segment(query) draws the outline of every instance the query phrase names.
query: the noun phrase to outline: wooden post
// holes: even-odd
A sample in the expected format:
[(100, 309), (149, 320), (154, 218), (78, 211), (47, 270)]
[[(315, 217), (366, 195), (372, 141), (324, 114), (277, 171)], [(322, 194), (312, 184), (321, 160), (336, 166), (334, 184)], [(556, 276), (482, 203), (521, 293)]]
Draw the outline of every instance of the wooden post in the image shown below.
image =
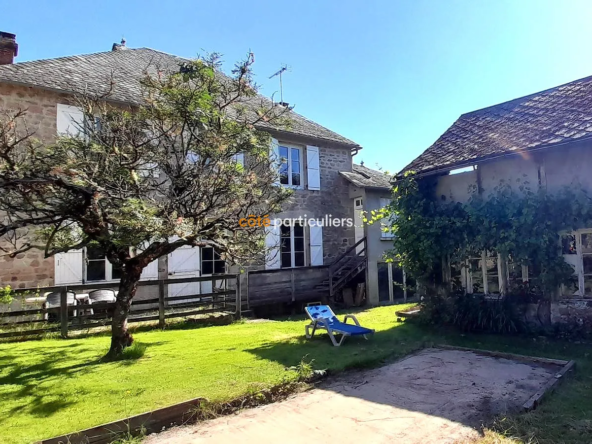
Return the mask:
[(68, 316), (67, 291), (67, 287), (62, 287), (60, 290), (60, 312), (61, 330), (61, 334), (62, 338), (67, 338), (68, 334)]
[(161, 329), (165, 328), (165, 293), (164, 282), (163, 280), (159, 280), (159, 286), (158, 284), (159, 290), (159, 326)]
[(246, 273), (246, 286), (245, 290), (246, 296), (246, 301), (247, 309), (250, 309), (249, 289), (250, 276), (248, 270)]
[(236, 313), (235, 315), (236, 319), (240, 320), (242, 316), (242, 307), (241, 286), (241, 275), (237, 273), (236, 278), (235, 284), (236, 300)]

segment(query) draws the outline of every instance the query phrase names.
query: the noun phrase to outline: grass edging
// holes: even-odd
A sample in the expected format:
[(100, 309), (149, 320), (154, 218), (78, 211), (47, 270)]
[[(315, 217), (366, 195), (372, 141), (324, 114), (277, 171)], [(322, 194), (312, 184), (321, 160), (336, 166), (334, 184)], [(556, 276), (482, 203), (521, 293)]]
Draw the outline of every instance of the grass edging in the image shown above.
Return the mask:
[(284, 382), (259, 391), (241, 396), (229, 401), (211, 402), (207, 398), (200, 397), (169, 406), (125, 418), (76, 432), (38, 441), (34, 444), (109, 444), (125, 438), (156, 433), (175, 426), (187, 425), (202, 421), (233, 414), (247, 408), (252, 408), (284, 400), (293, 394), (300, 393), (313, 388), (313, 384), (346, 372), (373, 368), (403, 359), (432, 345), (425, 343), (401, 356), (392, 353), (389, 357), (375, 357), (355, 362), (340, 370), (336, 371), (327, 369), (320, 372), (314, 372), (310, 377), (301, 377), (300, 380)]
[(530, 356), (501, 352), (446, 345), (447, 344), (440, 344), (435, 347), (450, 350), (470, 351), (479, 354), (492, 357), (508, 359), (525, 362), (556, 365), (561, 367), (559, 371), (540, 389), (523, 404), (522, 409), (525, 412), (536, 409), (544, 397), (554, 390), (558, 384), (568, 372), (575, 369), (575, 360), (570, 361)]
[(310, 383), (320, 379), (316, 375), (308, 382), (301, 382), (297, 381), (285, 382), (257, 392), (239, 397), (227, 402), (213, 402), (201, 397), (101, 425), (69, 434), (38, 441), (36, 444), (85, 444), (89, 443), (98, 444), (108, 444), (119, 439), (123, 436), (134, 436), (162, 431), (166, 428), (194, 423), (198, 421), (210, 419), (235, 413), (243, 409), (255, 407), (283, 400), (289, 396), (306, 390), (312, 387)]

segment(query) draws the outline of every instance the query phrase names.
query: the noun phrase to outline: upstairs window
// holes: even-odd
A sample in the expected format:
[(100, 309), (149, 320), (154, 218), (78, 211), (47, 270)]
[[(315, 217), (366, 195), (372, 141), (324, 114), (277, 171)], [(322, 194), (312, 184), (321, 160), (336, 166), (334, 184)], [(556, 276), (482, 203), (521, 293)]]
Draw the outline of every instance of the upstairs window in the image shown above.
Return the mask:
[(283, 185), (298, 187), (302, 186), (302, 148), (284, 146), (280, 145), (279, 148), (279, 156), (281, 160), (279, 171), (280, 179), (280, 183)]
[[(388, 217), (383, 220), (386, 222), (381, 222), (381, 238), (384, 239), (391, 239), (395, 237), (394, 233), (389, 230), (390, 231), (383, 231), (386, 229), (390, 229), (390, 223), (392, 222), (389, 217)], [(381, 208), (385, 208), (391, 204), (391, 199), (387, 198), (380, 198), (380, 204)]]

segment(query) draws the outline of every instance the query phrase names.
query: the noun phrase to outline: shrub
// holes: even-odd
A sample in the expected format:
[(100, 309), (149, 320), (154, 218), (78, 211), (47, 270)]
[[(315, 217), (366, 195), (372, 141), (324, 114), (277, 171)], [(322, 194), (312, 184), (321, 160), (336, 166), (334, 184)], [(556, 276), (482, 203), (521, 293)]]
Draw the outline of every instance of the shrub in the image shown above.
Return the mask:
[(521, 309), (515, 297), (509, 296), (497, 299), (486, 299), (483, 295), (461, 294), (455, 294), (451, 296), (428, 296), (421, 303), (421, 314), (418, 319), (425, 324), (436, 325), (451, 325), (465, 332), (517, 333), (525, 331), (525, 326), (521, 318)]

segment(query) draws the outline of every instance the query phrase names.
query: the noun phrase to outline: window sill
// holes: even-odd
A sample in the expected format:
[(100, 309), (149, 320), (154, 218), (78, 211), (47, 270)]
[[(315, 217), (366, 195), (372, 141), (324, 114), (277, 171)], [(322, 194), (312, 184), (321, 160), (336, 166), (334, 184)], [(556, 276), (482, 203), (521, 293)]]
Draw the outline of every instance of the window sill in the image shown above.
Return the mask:
[(383, 241), (391, 241), (395, 238), (393, 237), (381, 237), (380, 240)]

